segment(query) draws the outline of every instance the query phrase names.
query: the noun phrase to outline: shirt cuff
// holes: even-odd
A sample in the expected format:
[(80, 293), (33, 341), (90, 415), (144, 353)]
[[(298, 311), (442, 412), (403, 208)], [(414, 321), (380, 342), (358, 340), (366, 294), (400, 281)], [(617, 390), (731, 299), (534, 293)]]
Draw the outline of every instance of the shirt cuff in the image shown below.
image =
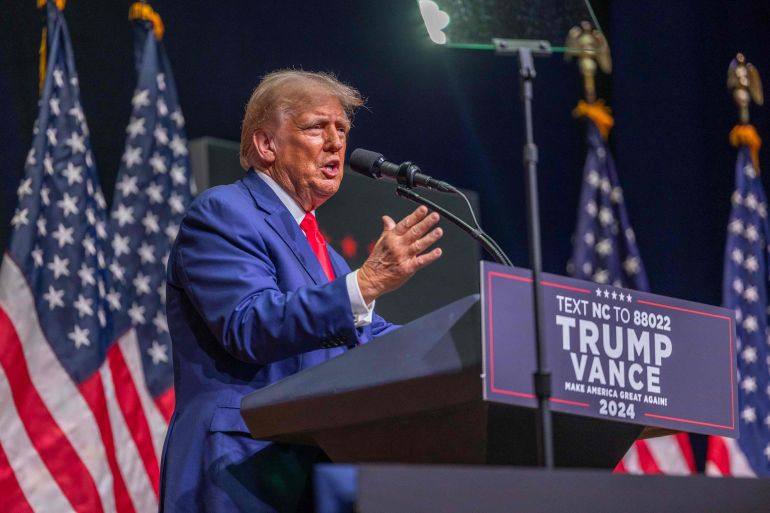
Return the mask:
[(346, 279), (347, 292), (350, 300), (354, 323), (356, 328), (362, 327), (371, 324), (375, 300), (368, 305), (364, 301), (358, 283), (357, 276), (358, 270), (347, 274)]

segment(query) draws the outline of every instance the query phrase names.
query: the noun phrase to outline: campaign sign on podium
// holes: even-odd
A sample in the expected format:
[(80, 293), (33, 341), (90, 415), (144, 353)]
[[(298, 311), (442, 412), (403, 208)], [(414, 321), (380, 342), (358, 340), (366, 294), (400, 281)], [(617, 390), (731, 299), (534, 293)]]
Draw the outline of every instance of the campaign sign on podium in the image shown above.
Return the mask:
[[(733, 312), (727, 309), (544, 273), (542, 280), (544, 333), (547, 363), (552, 375), (551, 407), (555, 411), (685, 431), (737, 438), (739, 433), (736, 423), (735, 321)], [(481, 267), (484, 363), (484, 393), (487, 400), (533, 408), (537, 406), (533, 388), (535, 357), (531, 271), (484, 262)]]

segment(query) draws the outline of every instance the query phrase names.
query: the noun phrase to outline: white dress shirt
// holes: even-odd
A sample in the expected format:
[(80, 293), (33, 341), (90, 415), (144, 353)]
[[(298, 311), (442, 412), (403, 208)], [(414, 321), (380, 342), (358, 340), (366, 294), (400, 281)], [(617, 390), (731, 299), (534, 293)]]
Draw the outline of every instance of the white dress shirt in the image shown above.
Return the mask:
[[(375, 300), (367, 305), (363, 299), (357, 279), (358, 270), (346, 274), (346, 285), (354, 320), (354, 326), (359, 327), (366, 326), (372, 322), (372, 316)], [(274, 179), (263, 172), (256, 170), (257, 174), (273, 191), (288, 210), (299, 226), (307, 213)], [(311, 212), (315, 215), (315, 211)]]

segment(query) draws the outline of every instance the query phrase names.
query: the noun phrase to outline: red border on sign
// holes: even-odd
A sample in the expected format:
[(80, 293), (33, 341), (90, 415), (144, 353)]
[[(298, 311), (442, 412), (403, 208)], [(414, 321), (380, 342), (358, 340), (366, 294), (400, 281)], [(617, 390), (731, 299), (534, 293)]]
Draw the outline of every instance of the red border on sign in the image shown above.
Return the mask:
[[(489, 320), (490, 328), (489, 332), (490, 356), (490, 388), (492, 392), (501, 394), (534, 399), (536, 396), (532, 394), (500, 389), (495, 387), (494, 371), (495, 365), (494, 353), (493, 314), (491, 288), (492, 276), (497, 276), (509, 279), (530, 283), (534, 281), (530, 278), (521, 277), (493, 271), (488, 272), (488, 284), (487, 288), (489, 311)], [(570, 290), (590, 294), (590, 290), (549, 282), (541, 281), (541, 285), (549, 287)], [(572, 401), (552, 397), (548, 400), (552, 402), (564, 403), (582, 407), (590, 407), (588, 403)]]
[[(496, 388), (494, 370), (495, 366), (494, 349), (494, 331), (492, 297), (491, 291), (492, 285), (492, 277), (495, 276), (528, 283), (532, 283), (532, 279), (489, 270), (487, 277), (487, 294), (489, 309), (489, 326), (490, 366), (490, 388), (493, 393), (535, 399), (535, 394), (519, 392)], [(730, 368), (730, 377), (731, 391), (734, 391), (733, 374), (734, 376), (733, 361), (732, 318), (730, 317), (701, 311), (641, 300), (636, 300), (637, 303), (663, 308), (671, 309), (694, 314), (728, 320), (729, 338)], [(663, 419), (676, 422), (695, 424), (724, 429), (735, 430), (735, 423), (734, 392), (731, 392), (731, 426), (715, 424), (689, 419), (664, 416), (655, 414), (645, 413), (645, 416)], [(541, 281), (541, 285), (548, 287), (559, 288), (584, 293), (591, 294), (590, 290), (549, 282)], [(589, 404), (550, 397), (550, 401), (575, 405), (582, 407), (589, 407)]]

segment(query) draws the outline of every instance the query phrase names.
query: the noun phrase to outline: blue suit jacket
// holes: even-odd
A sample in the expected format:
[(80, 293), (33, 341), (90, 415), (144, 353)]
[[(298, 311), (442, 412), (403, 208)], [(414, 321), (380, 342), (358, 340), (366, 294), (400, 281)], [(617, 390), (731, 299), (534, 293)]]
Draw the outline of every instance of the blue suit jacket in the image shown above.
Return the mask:
[[(317, 452), (313, 449), (269, 443), (252, 439), (239, 412), (241, 398), (248, 393), (329, 359), (394, 327), (375, 315), (371, 325), (356, 329), (344, 279), (350, 269), (335, 251), (328, 248), (337, 279), (329, 283), (297, 222), (273, 192), (253, 170), (236, 183), (207, 190), (196, 199), (183, 222), (168, 261), (167, 318), (173, 344), (176, 408), (168, 430), (162, 462), (161, 510), (166, 512), (227, 511), (273, 512), (294, 511)], [(321, 347), (342, 344), (329, 350)]]

